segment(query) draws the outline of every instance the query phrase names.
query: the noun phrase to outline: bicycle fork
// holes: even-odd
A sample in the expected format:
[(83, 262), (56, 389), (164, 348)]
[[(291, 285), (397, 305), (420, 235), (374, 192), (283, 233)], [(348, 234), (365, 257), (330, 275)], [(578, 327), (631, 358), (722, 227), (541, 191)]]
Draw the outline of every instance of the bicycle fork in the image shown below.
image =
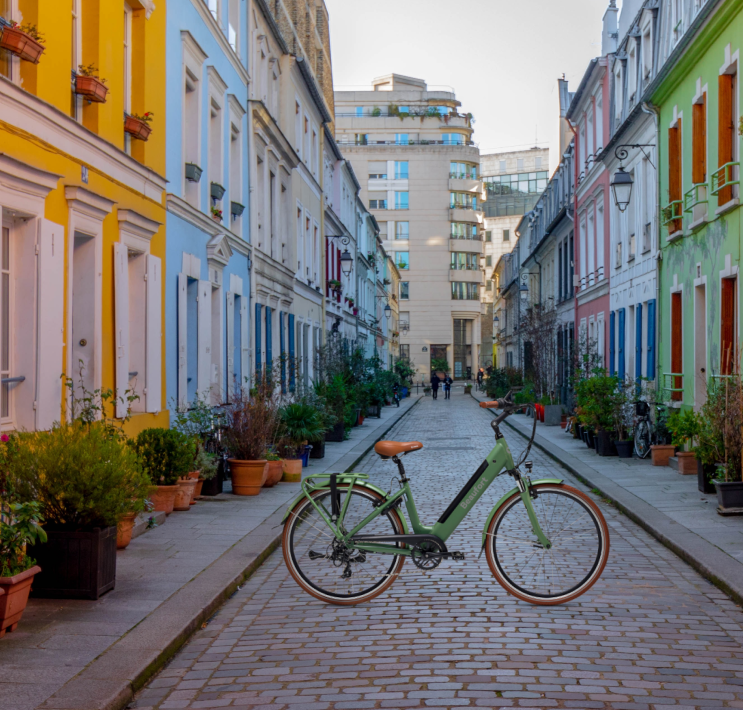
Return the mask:
[(530, 479), (519, 477), (517, 483), (521, 498), (524, 505), (534, 533), (544, 549), (551, 549), (551, 543), (542, 530), (533, 507), (532, 499), (537, 497), (536, 491), (532, 488)]

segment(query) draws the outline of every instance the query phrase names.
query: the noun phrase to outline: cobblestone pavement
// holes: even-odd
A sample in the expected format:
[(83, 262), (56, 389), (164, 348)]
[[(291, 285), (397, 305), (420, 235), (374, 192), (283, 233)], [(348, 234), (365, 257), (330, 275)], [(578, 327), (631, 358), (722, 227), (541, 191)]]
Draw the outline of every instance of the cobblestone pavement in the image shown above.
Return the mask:
[[(303, 593), (291, 578), (278, 550), (139, 695), (131, 708), (236, 708), (256, 710), (302, 710), (382, 708), (536, 707), (637, 709), (743, 707), (743, 612), (722, 593), (610, 505), (600, 504), (611, 530), (612, 551), (603, 577), (587, 594), (564, 606), (535, 607), (508, 596), (492, 577), (484, 557), (478, 560), (481, 532), (490, 508), (510, 483), (505, 476), (495, 482), (448, 542), (449, 549), (466, 551), (466, 562), (445, 562), (435, 571), (422, 573), (407, 561), (402, 575), (387, 593), (364, 605), (344, 608), (326, 605)], [(492, 447), (491, 414), (479, 409), (471, 397), (459, 395), (449, 401), (425, 399), (390, 433), (389, 439), (422, 440), (425, 448), (404, 459), (423, 521), (434, 522)], [(395, 467), (370, 453), (360, 468), (387, 490)], [(557, 475), (586, 490), (543, 454), (533, 450), (534, 478)], [(514, 432), (505, 433), (515, 455), (525, 442)]]

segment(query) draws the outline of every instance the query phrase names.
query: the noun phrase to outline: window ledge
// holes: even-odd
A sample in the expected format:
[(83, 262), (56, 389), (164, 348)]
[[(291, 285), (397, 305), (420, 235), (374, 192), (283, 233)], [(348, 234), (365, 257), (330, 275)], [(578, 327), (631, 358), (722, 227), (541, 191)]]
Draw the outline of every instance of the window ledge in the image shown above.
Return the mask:
[(684, 235), (683, 230), (678, 230), (673, 233), (668, 235), (667, 240), (668, 243), (673, 243), (680, 240)]
[(643, 255), (647, 254), (651, 252), (651, 248), (650, 247), (646, 247), (648, 248), (643, 249), (642, 254)]
[(723, 214), (737, 207), (741, 203), (737, 197), (720, 206), (715, 210), (715, 214), (718, 216)]
[(634, 261), (635, 259), (635, 254), (629, 254), (627, 257), (627, 261), (628, 263)]
[(689, 232), (693, 232), (697, 231), (707, 224), (707, 215), (705, 215), (693, 222), (688, 225)]

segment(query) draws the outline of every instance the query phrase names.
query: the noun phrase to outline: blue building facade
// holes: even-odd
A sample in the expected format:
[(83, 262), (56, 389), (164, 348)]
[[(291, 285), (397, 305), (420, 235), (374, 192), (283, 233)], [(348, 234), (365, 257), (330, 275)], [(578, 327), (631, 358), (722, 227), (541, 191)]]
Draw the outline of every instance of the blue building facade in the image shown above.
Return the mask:
[(168, 7), (167, 40), (167, 223), (165, 339), (168, 408), (187, 406), (197, 397), (215, 404), (223, 401), (235, 387), (243, 385), (250, 370), (250, 267), (248, 139), (248, 60), (247, 3), (240, 0), (209, 0), (199, 4), (188, 0), (171, 0)]

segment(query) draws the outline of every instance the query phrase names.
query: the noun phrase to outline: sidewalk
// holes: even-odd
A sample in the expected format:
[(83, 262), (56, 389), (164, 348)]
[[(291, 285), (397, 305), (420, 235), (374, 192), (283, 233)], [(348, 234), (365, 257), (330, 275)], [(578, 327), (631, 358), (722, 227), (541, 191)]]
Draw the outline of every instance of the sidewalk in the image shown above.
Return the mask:
[[(0, 707), (4, 710), (32, 710), (38, 709), (118, 710), (126, 706), (137, 689), (143, 686), (206, 620), (232, 595), (280, 543), (280, 522), (287, 505), (300, 492), (299, 484), (280, 483), (256, 497), (238, 497), (227, 493), (200, 500), (190, 511), (169, 516), (166, 523), (134, 539), (127, 549), (117, 553), (117, 587), (97, 601), (31, 599), (17, 630), (0, 641)], [(421, 399), (413, 395), (396, 407), (383, 407), (380, 419), (372, 418), (351, 431), (351, 438), (342, 443), (327, 443), (325, 459), (312, 459), (303, 474), (348, 470)]]
[[(600, 457), (582, 442), (566, 434), (563, 429), (538, 423), (535, 444), (580, 479), (610, 500), (623, 512), (740, 604), (743, 604), (743, 516), (722, 517), (716, 513), (717, 501), (715, 494), (704, 494), (697, 491), (697, 476), (683, 476), (669, 467), (654, 467), (649, 459), (620, 459), (616, 457)], [(531, 435), (533, 420), (523, 415), (513, 415), (505, 424), (527, 437)], [(472, 392), (478, 401), (488, 399), (484, 394)]]

